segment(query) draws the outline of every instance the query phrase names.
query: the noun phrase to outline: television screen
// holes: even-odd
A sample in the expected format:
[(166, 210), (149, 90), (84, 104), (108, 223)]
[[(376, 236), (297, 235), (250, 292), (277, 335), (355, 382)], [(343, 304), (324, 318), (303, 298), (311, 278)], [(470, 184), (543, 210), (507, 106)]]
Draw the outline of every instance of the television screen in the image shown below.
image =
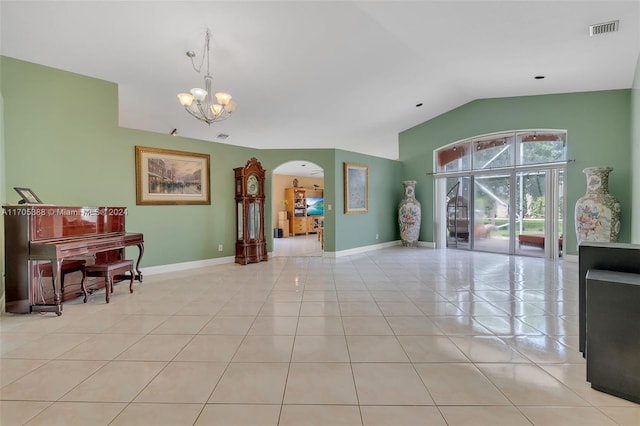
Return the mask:
[(324, 209), (323, 198), (309, 197), (305, 200), (307, 200), (307, 215), (311, 216), (316, 215), (324, 216)]

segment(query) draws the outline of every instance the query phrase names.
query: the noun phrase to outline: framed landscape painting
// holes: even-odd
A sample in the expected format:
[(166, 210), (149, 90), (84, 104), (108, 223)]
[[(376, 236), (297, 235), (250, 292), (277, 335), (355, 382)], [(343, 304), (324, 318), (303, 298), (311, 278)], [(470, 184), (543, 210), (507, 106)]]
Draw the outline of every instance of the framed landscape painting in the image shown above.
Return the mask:
[(211, 205), (210, 194), (210, 156), (206, 154), (195, 153), (172, 150), (135, 146), (136, 166), (136, 205)]
[(360, 164), (348, 163), (344, 162), (344, 209), (346, 214), (368, 213), (368, 166)]

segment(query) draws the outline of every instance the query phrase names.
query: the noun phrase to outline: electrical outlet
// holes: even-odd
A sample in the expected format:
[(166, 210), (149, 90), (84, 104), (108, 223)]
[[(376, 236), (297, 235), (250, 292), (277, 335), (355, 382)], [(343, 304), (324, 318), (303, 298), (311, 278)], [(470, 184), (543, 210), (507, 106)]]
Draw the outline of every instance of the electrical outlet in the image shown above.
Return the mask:
[(223, 246), (224, 245), (220, 244), (218, 246), (218, 251), (223, 251)]
[(379, 234), (376, 234), (375, 237), (377, 241), (379, 238)]
[(331, 211), (332, 209), (332, 205), (330, 204), (328, 204), (328, 210)]

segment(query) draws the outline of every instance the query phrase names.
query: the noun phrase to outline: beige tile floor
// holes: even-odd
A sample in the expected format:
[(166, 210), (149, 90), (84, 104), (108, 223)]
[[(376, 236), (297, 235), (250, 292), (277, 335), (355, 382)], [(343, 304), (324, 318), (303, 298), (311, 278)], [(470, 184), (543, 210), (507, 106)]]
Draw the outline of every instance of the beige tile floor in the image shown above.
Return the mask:
[(577, 349), (577, 264), (482, 253), (395, 247), (336, 259), (317, 257), (271, 257), (268, 262), (243, 266), (230, 264), (182, 272), (147, 276), (131, 295), (124, 286), (117, 286), (109, 305), (98, 291), (84, 305), (80, 299), (67, 302), (61, 317), (50, 314), (0, 316), (0, 425), (394, 425), (611, 425), (640, 426), (640, 405), (592, 390), (585, 380), (585, 363)]
[(302, 235), (291, 236), (287, 238), (277, 238), (273, 239), (274, 244), (273, 253), (276, 256), (314, 257), (323, 255), (323, 251), (317, 234)]

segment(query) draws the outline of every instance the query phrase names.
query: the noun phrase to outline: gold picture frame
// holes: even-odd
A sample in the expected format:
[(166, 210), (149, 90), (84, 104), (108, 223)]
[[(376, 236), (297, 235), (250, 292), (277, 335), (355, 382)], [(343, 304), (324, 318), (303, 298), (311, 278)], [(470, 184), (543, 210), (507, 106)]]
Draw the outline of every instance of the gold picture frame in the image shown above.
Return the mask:
[(136, 188), (136, 205), (210, 205), (210, 155), (204, 154), (147, 147), (135, 146)]
[(344, 162), (344, 210), (345, 214), (359, 214), (368, 212), (368, 166), (362, 164), (350, 163)]

